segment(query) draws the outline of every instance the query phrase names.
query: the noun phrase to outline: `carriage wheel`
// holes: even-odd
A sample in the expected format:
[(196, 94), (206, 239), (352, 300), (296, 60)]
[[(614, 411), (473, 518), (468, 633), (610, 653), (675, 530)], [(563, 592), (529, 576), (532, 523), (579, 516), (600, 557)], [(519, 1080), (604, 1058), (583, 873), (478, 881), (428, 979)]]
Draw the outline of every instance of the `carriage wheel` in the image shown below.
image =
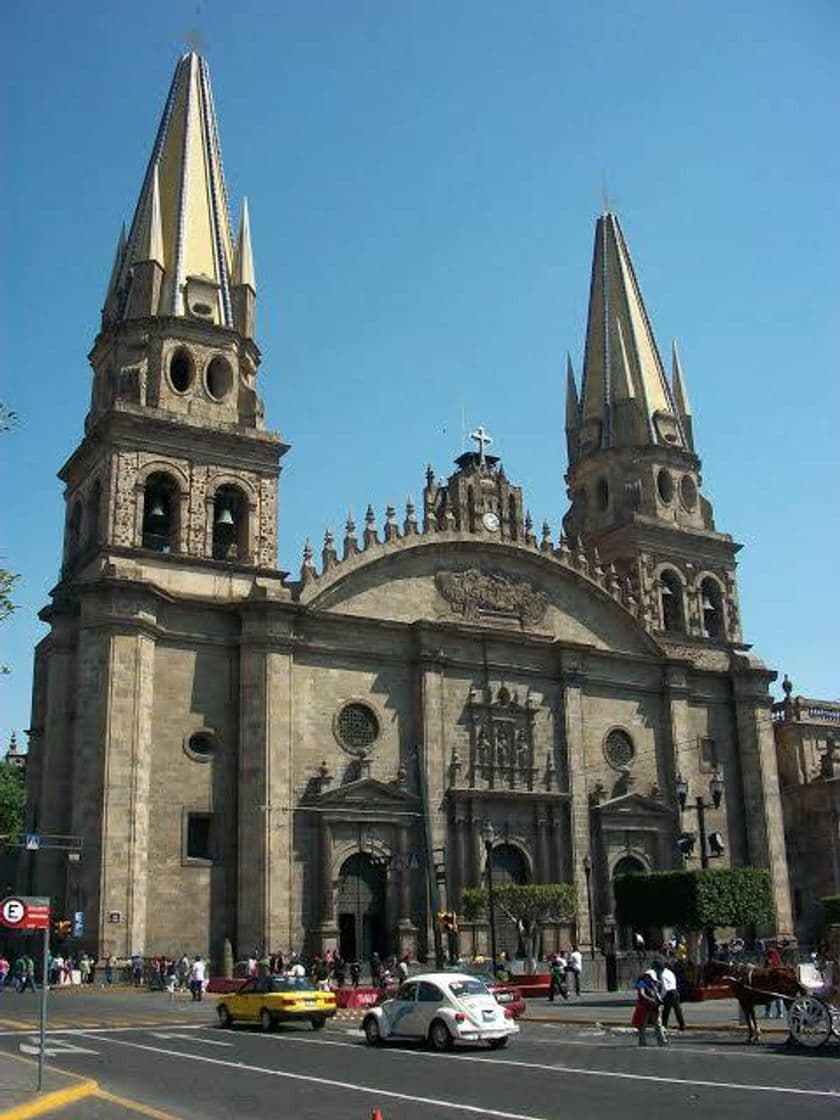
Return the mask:
[(791, 1006), (789, 1016), (789, 1026), (791, 1037), (801, 1045), (811, 1048), (822, 1046), (832, 1034), (832, 1017), (829, 1009), (822, 1001), (811, 996), (802, 996), (794, 1000)]

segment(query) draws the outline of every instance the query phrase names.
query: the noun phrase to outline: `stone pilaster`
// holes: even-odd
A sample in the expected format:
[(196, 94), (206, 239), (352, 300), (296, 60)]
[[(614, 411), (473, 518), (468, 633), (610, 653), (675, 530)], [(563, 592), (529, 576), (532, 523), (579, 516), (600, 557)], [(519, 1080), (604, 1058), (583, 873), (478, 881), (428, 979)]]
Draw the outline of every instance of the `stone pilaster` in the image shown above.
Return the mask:
[(573, 652), (563, 651), (561, 665), (565, 750), (568, 762), (570, 805), (570, 837), (572, 880), (575, 884), (578, 908), (577, 919), (581, 948), (589, 948), (588, 944), (590, 927), (583, 857), (588, 853), (590, 844), (588, 807), (584, 760), (586, 759), (584, 736), (583, 690), (584, 676), (581, 658)]

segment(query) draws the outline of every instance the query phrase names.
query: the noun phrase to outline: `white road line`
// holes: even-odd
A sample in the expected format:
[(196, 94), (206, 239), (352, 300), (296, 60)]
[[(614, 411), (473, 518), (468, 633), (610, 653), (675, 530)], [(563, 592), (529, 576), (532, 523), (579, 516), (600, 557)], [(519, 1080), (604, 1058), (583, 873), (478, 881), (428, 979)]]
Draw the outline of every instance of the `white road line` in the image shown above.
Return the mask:
[[(608, 1071), (522, 1061), (495, 1057), (491, 1058), (460, 1052), (456, 1060), (460, 1062), (472, 1061), (559, 1073), (571, 1074), (596, 1078), (608, 1078), (696, 1087), (729, 1089), (746, 1091), (822, 1097), (840, 1099), (840, 1088), (829, 1090), (816, 1090), (782, 1086), (744, 1084), (735, 1082), (698, 1080), (657, 1075), (648, 1075), (616, 1071)], [(392, 1054), (437, 1060), (448, 1060), (446, 1055), (430, 1053), (420, 1050), (402, 1050), (394, 1047)], [(256, 1034), (250, 1037), (281, 1043), (307, 1041), (302, 1037)], [(358, 1043), (320, 1040), (312, 1045), (357, 1048)]]
[(450, 1101), (425, 1097), (330, 1079), (319, 1076), (301, 1074), (210, 1057), (205, 1055), (187, 1053), (110, 1038), (99, 1040), (116, 1045), (230, 1068), (238, 1071), (258, 1073), (290, 1080), (300, 1081), (385, 1098), (429, 1105), (437, 1109), (446, 1108), (501, 1120), (551, 1120), (546, 1117), (540, 1117), (529, 1114), (515, 1113)]
[(155, 1031), (149, 1031), (151, 1036), (159, 1039), (170, 1040), (180, 1040), (186, 1037), (190, 1037), (191, 1041), (197, 1042), (206, 1045), (210, 1045), (224, 1047), (233, 1047), (234, 1043), (208, 1039), (198, 1035), (192, 1036), (185, 1036), (182, 1034), (157, 1032)]

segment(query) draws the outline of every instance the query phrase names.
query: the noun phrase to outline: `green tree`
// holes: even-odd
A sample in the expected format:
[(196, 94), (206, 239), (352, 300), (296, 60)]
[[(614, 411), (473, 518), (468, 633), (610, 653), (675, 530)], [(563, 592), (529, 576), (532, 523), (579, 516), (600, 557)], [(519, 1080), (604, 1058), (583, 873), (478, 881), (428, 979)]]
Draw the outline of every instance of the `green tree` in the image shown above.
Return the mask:
[(615, 881), (616, 912), (620, 924), (638, 927), (677, 925), (692, 931), (727, 926), (743, 926), (774, 921), (775, 911), (769, 871), (752, 868), (725, 868), (659, 872), (649, 874), (620, 876)]
[(20, 832), (23, 828), (25, 795), (24, 782), (24, 773), (20, 767), (5, 762), (0, 762), (0, 839)]
[[(494, 905), (516, 925), (525, 942), (527, 955), (531, 962), (538, 958), (541, 931), (546, 922), (568, 922), (574, 919), (577, 911), (576, 891), (572, 884), (565, 883), (520, 885), (508, 884), (494, 887)], [(489, 906), (489, 894), (485, 888), (467, 888), (463, 896), (463, 915), (466, 920), (474, 920), (485, 915)]]

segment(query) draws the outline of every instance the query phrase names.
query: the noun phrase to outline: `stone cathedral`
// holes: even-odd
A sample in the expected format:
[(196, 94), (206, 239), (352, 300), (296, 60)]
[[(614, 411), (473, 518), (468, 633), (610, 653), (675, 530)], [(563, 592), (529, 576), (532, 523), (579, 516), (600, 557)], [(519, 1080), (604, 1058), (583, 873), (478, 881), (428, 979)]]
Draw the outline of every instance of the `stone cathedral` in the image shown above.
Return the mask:
[[(233, 232), (207, 63), (189, 52), (177, 64), (130, 227), (120, 238), (92, 351), (92, 393), (81, 441), (60, 471), (67, 511), (60, 579), (41, 615), (49, 630), (35, 651), (27, 829), (81, 838), (82, 860), (42, 849), (31, 884), (64, 911), (85, 913), (84, 946), (101, 956), (201, 951), (218, 960), (225, 937), (240, 957), (255, 948), (427, 954), (436, 910), (459, 911), (464, 887), (494, 881), (574, 883), (578, 901), (577, 923), (545, 930), (546, 950), (575, 937), (585, 948), (613, 923), (613, 878), (624, 871), (682, 867), (677, 837), (698, 823), (689, 808), (715, 777), (726, 784), (719, 808), (709, 802), (705, 829), (717, 833), (718, 865), (767, 867), (774, 883), (778, 932), (791, 932), (789, 891), (768, 686), (775, 676), (744, 645), (738, 607), (735, 541), (715, 527), (711, 501), (703, 490), (689, 398), (677, 351), (667, 377), (619, 221), (609, 210), (597, 218), (582, 379), (568, 369), (565, 422), (569, 507), (560, 533), (533, 524), (520, 486), (511, 481), (482, 428), (446, 478), (419, 467), (422, 499), (326, 535), (319, 557), (306, 545), (298, 579), (277, 568), (277, 487), (286, 444), (266, 423), (259, 393), (260, 352), (255, 339), (256, 283), (247, 203)], [(461, 951), (487, 950), (487, 923), (460, 921)], [(690, 790), (686, 813), (678, 809), (677, 782)], [(500, 946), (515, 951), (515, 934), (500, 928)]]

